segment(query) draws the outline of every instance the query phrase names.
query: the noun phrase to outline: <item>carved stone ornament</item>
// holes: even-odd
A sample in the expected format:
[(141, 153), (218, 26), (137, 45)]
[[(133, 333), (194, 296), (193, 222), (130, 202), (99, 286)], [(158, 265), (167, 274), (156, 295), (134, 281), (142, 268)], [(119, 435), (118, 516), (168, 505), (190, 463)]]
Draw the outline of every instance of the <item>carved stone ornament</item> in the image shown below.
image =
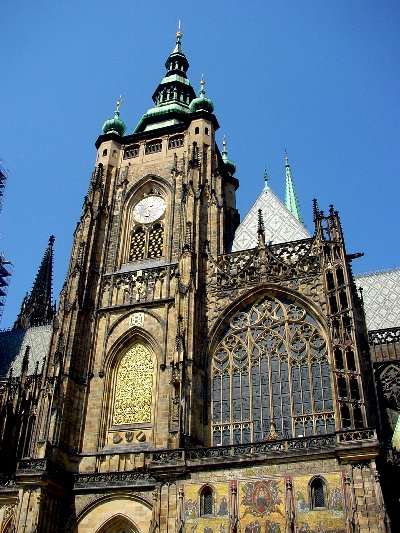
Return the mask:
[(129, 326), (132, 327), (143, 327), (144, 323), (144, 313), (142, 312), (135, 312), (137, 313), (133, 313), (129, 318)]

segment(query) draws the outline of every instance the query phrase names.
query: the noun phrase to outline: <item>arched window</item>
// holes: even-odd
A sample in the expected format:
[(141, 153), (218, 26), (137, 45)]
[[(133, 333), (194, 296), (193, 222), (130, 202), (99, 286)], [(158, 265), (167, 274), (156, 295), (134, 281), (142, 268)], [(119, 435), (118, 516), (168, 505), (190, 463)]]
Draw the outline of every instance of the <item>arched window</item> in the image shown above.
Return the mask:
[(114, 399), (112, 419), (113, 425), (131, 425), (136, 424), (151, 423), (152, 405), (152, 397), (154, 364), (152, 355), (150, 351), (144, 344), (136, 343), (124, 353), (116, 369), (114, 391)]
[(183, 146), (184, 142), (184, 136), (182, 135), (177, 135), (170, 137), (168, 143), (168, 148), (170, 149), (179, 148)]
[(130, 247), (129, 256), (129, 260), (132, 261), (140, 260), (144, 259), (145, 255), (146, 241), (146, 233), (143, 227), (140, 226), (134, 229), (132, 233)]
[(200, 497), (200, 516), (208, 515), (212, 515), (213, 513), (213, 492), (211, 488), (212, 487), (206, 486), (201, 490)]
[(313, 317), (303, 308), (291, 301), (268, 296), (260, 299), (245, 310), (235, 314), (230, 321), (229, 326), (213, 355), (211, 363), (211, 395), (212, 445), (262, 441), (275, 436), (291, 437), (333, 432), (335, 427), (334, 422), (330, 367), (328, 361), (326, 344)]
[(310, 508), (312, 509), (325, 508), (326, 506), (325, 489), (325, 485), (324, 480), (318, 477), (312, 480), (310, 484), (310, 490), (311, 502)]
[(157, 258), (162, 256), (163, 252), (163, 232), (164, 234), (163, 226), (159, 223), (155, 223), (150, 229), (149, 234), (147, 256), (149, 258)]

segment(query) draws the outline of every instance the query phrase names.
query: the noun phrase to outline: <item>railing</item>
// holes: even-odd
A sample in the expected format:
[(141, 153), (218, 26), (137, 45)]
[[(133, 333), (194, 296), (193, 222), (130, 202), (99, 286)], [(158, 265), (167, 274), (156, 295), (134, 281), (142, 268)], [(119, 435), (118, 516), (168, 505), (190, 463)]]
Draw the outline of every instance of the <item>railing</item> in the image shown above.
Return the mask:
[(375, 330), (368, 331), (369, 343), (375, 345), (388, 344), (400, 342), (400, 330), (399, 326), (394, 328), (391, 328)]
[[(164, 472), (166, 468), (172, 472), (177, 466), (179, 471), (194, 464), (206, 466), (213, 463), (232, 462), (259, 459), (305, 455), (315, 452), (325, 452), (330, 453), (352, 445), (356, 446), (363, 443), (375, 445), (378, 443), (375, 429), (366, 428), (357, 430), (341, 431), (333, 434), (284, 439), (271, 440), (263, 442), (204, 448), (172, 449), (138, 451), (116, 450), (108, 453), (109, 456), (127, 455), (136, 456), (141, 456), (142, 460), (138, 462), (136, 467), (122, 471), (97, 471), (86, 473), (74, 474), (74, 485), (76, 489), (100, 486), (105, 483), (117, 486), (142, 486), (155, 484), (158, 469)], [(17, 482), (19, 477), (29, 475), (39, 475), (50, 472), (56, 475), (64, 474), (57, 464), (52, 463), (49, 459), (35, 459), (27, 458), (20, 461), (17, 468)], [(0, 475), (0, 486), (6, 487), (15, 484), (15, 476), (6, 474)], [(94, 454), (80, 454), (80, 457), (99, 456)]]

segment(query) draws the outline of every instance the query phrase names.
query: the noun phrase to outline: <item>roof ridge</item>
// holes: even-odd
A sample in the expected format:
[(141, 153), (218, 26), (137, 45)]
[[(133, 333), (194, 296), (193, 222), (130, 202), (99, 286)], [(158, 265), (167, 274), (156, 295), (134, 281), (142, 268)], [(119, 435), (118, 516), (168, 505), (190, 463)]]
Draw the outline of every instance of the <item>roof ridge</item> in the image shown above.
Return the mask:
[(354, 276), (356, 279), (362, 277), (372, 276), (381, 274), (385, 274), (393, 272), (400, 272), (400, 266), (396, 266), (398, 267), (395, 267), (379, 270), (356, 274)]

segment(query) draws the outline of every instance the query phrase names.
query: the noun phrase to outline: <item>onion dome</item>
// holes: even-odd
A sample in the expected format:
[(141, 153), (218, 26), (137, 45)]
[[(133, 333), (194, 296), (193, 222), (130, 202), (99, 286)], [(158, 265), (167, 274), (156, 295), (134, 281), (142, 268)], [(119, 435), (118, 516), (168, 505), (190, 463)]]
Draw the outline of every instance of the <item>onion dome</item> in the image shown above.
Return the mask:
[(200, 84), (201, 88), (200, 89), (199, 96), (192, 100), (190, 104), (189, 108), (192, 113), (199, 111), (204, 111), (212, 113), (214, 109), (213, 101), (206, 96), (205, 87), (205, 81), (203, 75)]
[(232, 161), (228, 159), (228, 156), (227, 145), (225, 137), (224, 136), (223, 142), (222, 159), (229, 174), (232, 175), (235, 173), (236, 169), (236, 165)]
[(114, 113), (114, 117), (105, 121), (102, 128), (104, 134), (114, 133), (120, 136), (124, 135), (126, 127), (124, 122), (120, 118), (120, 111), (119, 111), (122, 100), (121, 96), (116, 104), (116, 108)]

